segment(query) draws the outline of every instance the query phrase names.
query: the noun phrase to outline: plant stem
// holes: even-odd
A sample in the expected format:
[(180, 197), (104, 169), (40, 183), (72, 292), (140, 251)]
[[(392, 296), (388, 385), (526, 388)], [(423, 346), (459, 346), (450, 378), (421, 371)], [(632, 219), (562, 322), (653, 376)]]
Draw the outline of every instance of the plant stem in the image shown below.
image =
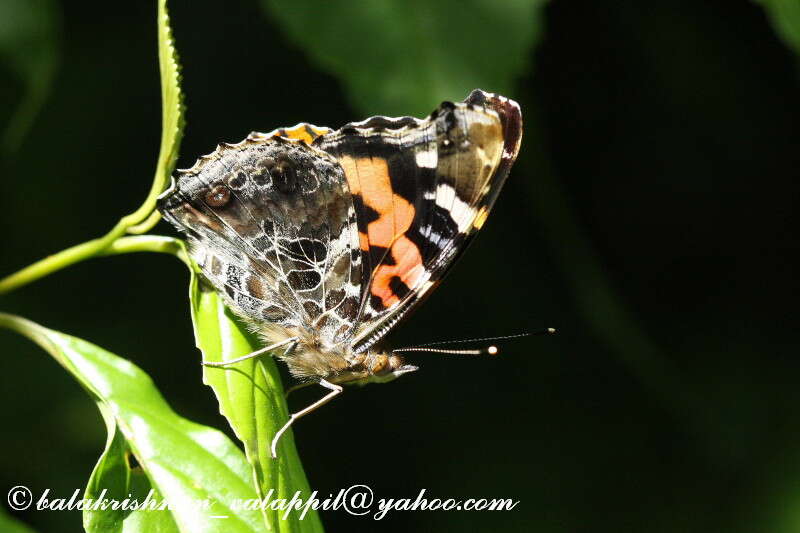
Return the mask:
[(54, 272), (86, 259), (96, 256), (136, 252), (156, 252), (172, 254), (186, 264), (191, 265), (183, 242), (173, 238), (152, 235), (123, 237), (126, 228), (122, 226), (125, 217), (105, 236), (71, 247), (49, 256), (5, 278), (0, 281), (0, 294), (7, 293), (32, 282)]
[(124, 217), (115, 225), (113, 229), (104, 236), (66, 249), (40, 260), (5, 278), (0, 281), (0, 294), (4, 294), (41, 278), (51, 273), (98, 254), (126, 232), (128, 217)]
[(153, 235), (144, 235), (140, 236), (128, 236), (117, 239), (107, 248), (102, 251), (102, 255), (113, 255), (137, 252), (149, 252), (164, 253), (172, 255), (178, 258), (191, 269), (193, 268), (192, 263), (189, 258), (185, 243), (178, 239), (170, 237)]

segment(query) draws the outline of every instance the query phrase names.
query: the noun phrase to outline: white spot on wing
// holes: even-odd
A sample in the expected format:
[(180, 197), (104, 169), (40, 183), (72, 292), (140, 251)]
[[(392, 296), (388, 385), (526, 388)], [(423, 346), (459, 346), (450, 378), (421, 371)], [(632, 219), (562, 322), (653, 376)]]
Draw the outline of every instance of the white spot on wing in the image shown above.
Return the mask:
[(437, 168), (437, 153), (433, 149), (428, 151), (418, 151), (415, 157), (417, 166), (424, 168), (433, 169)]
[(445, 209), (449, 209), (451, 218), (457, 223), (459, 232), (464, 232), (469, 226), (474, 217), (475, 209), (458, 197), (455, 190), (451, 185), (444, 183), (440, 183), (437, 188), (436, 195), (436, 204)]

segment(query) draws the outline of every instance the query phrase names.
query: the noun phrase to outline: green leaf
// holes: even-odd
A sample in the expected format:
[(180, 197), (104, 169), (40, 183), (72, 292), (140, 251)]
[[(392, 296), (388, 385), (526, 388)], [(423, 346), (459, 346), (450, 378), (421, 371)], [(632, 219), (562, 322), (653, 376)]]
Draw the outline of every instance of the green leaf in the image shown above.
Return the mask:
[(180, 63), (175, 45), (165, 0), (158, 0), (157, 21), (159, 66), (161, 81), (162, 125), (160, 149), (153, 184), (146, 200), (133, 216), (139, 216), (139, 220), (131, 221), (137, 225), (127, 228), (128, 233), (144, 233), (153, 227), (159, 220), (160, 214), (155, 208), (156, 197), (166, 188), (175, 165), (185, 124), (185, 112), (184, 97), (181, 87)]
[[(298, 490), (306, 500), (310, 492), (295, 446), (291, 429), (282, 436), (277, 449), (278, 458), (270, 458), (270, 447), (272, 438), (288, 419), (288, 412), (282, 385), (275, 363), (269, 354), (241, 362), (228, 367), (204, 367), (204, 382), (212, 387), (218, 399), (221, 413), (226, 417), (237, 436), (244, 444), (246, 456), (252, 467), (253, 478), (260, 497), (283, 498), (290, 500)], [(206, 361), (226, 361), (254, 352), (260, 344), (236, 318), (213, 289), (205, 285), (199, 275), (193, 275), (190, 290), (192, 316), (197, 345)], [(301, 519), (299, 511), (290, 513), (286, 520), (282, 511), (264, 510), (264, 517), (271, 530), (283, 532), (322, 532), (322, 526), (316, 511), (309, 509), (307, 515)]]
[[(95, 500), (106, 498), (121, 501), (128, 498), (145, 501), (151, 489), (155, 492), (150, 497), (155, 501), (162, 501), (164, 496), (151, 484), (149, 479), (142, 469), (130, 464), (133, 452), (124, 436), (118, 429), (113, 414), (102, 404), (98, 404), (107, 426), (108, 437), (106, 448), (98, 461), (84, 494), (84, 498)], [(94, 533), (121, 531), (123, 523), (127, 531), (142, 531), (179, 532), (177, 525), (169, 513), (140, 510), (107, 509), (103, 511), (84, 511), (84, 527), (87, 532)]]
[(166, 5), (166, 0), (159, 0), (157, 16), (158, 46), (159, 69), (161, 80), (162, 122), (162, 134), (155, 180), (161, 185), (154, 188), (160, 192), (165, 188), (174, 169), (185, 124), (185, 110), (183, 93), (180, 84), (181, 80), (179, 59), (175, 46)]
[(790, 48), (797, 54), (800, 54), (800, 1), (796, 0), (756, 0), (766, 11), (778, 35), (785, 43)]
[(516, 78), (527, 66), (529, 51), (541, 28), (540, 8), (545, 0), (513, 0), (501, 2), (490, 0), (390, 0), (367, 2), (352, 0), (321, 2), (306, 0), (262, 0), (262, 4), (294, 41), (323, 69), (337, 76), (344, 83), (353, 106), (370, 114), (403, 115), (421, 115), (429, 112), (442, 101), (464, 98), (474, 87), (508, 95), (512, 94)]
[(21, 100), (10, 117), (2, 136), (2, 148), (5, 153), (14, 152), (27, 134), (46, 99), (52, 85), (58, 58), (58, 50), (56, 44), (60, 22), (56, 5), (52, 0), (3, 0), (0, 4), (0, 62), (15, 74), (23, 86), (24, 92)]
[(0, 505), (0, 531), (7, 533), (35, 533), (35, 531), (9, 515), (7, 513), (4, 507)]
[[(84, 523), (87, 531), (101, 533), (150, 531), (179, 532), (261, 532), (265, 529), (258, 511), (231, 509), (237, 499), (250, 500), (257, 497), (250, 483), (249, 467), (241, 451), (221, 432), (192, 422), (175, 414), (143, 371), (131, 363), (81, 339), (48, 329), (20, 317), (0, 313), (0, 327), (7, 327), (29, 338), (47, 351), (87, 390), (99, 407), (109, 431), (106, 448), (94, 470), (85, 492), (87, 498), (97, 497), (106, 488), (106, 498), (144, 498), (151, 487), (159, 504), (161, 495), (175, 508), (168, 511), (116, 511), (109, 509), (84, 512)], [(190, 506), (186, 502), (208, 502), (206, 507)], [(228, 518), (213, 518), (220, 515)]]

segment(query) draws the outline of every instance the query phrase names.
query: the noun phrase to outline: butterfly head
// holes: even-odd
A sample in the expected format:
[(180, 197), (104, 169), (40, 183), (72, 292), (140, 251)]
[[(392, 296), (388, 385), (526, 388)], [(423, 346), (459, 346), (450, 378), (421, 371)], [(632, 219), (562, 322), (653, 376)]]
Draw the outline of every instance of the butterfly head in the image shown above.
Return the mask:
[(338, 373), (331, 381), (337, 383), (356, 384), (361, 385), (369, 383), (381, 383), (391, 381), (404, 374), (416, 371), (418, 367), (406, 364), (404, 358), (400, 355), (378, 351), (369, 351), (365, 353), (353, 354), (350, 359), (350, 364), (348, 368)]

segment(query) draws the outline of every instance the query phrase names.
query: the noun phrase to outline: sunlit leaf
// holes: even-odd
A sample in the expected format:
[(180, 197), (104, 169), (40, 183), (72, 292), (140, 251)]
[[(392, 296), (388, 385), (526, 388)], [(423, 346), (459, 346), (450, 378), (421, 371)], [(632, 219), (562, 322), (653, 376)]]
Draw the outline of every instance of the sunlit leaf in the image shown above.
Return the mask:
[[(268, 354), (256, 359), (246, 360), (228, 367), (205, 367), (203, 380), (214, 390), (220, 405), (220, 411), (228, 420), (237, 436), (244, 444), (246, 455), (252, 466), (254, 481), (262, 498), (268, 495), (272, 489), (272, 498), (292, 499), (296, 491), (301, 491), (305, 499), (309, 493), (309, 487), (296, 450), (291, 429), (282, 437), (277, 449), (278, 457), (274, 460), (270, 455), (271, 439), (289, 418), (283, 390), (275, 363)], [(214, 290), (206, 286), (198, 276), (193, 276), (190, 293), (196, 342), (206, 361), (226, 361), (252, 352), (259, 348), (259, 344), (236, 319)], [(298, 512), (291, 512), (285, 521), (283, 512), (266, 510), (264, 516), (271, 529), (282, 532), (320, 532), (322, 528), (318, 515), (311, 509), (302, 520)]]
[(287, 33), (319, 66), (338, 77), (346, 86), (348, 95), (355, 108), (371, 114), (400, 115), (425, 115), (442, 101), (462, 99), (475, 87), (512, 96), (515, 79), (526, 69), (530, 49), (541, 29), (540, 8), (545, 0), (513, 0), (501, 2), (490, 0), (388, 0), (368, 2), (349, 0), (322, 2), (306, 0), (261, 0), (265, 8)]
[[(106, 448), (98, 461), (84, 493), (84, 498), (94, 500), (105, 498), (120, 501), (129, 498), (145, 502), (152, 488), (151, 500), (162, 501), (163, 497), (152, 484), (143, 470), (131, 464), (133, 452), (124, 436), (118, 429), (112, 413), (101, 402), (99, 406), (107, 427), (108, 437)], [(157, 531), (165, 533), (178, 532), (178, 526), (169, 512), (149, 512), (145, 510), (111, 509), (97, 511), (91, 510), (84, 512), (84, 528), (89, 533), (97, 533), (121, 531), (124, 525), (126, 531)]]
[(15, 150), (29, 131), (51, 88), (58, 58), (58, 49), (56, 45), (59, 23), (58, 11), (54, 0), (3, 0), (0, 4), (0, 63), (17, 77), (23, 89), (22, 98), (16, 105), (2, 133), (2, 148), (6, 153)]
[[(81, 339), (48, 329), (20, 317), (0, 313), (0, 327), (7, 327), (33, 340), (53, 356), (89, 393), (98, 405), (109, 429), (109, 436), (105, 451), (96, 466), (86, 490), (87, 497), (95, 497), (107, 488), (107, 499), (129, 494), (143, 498), (151, 487), (175, 508), (168, 511), (140, 511), (129, 513), (107, 509), (85, 512), (84, 518), (87, 531), (100, 533), (165, 531), (195, 532), (261, 532), (266, 530), (258, 511), (232, 509), (237, 499), (250, 500), (257, 497), (250, 480), (250, 469), (241, 451), (221, 432), (189, 421), (173, 412), (145, 373), (133, 364)], [(209, 501), (204, 508), (191, 503)]]

